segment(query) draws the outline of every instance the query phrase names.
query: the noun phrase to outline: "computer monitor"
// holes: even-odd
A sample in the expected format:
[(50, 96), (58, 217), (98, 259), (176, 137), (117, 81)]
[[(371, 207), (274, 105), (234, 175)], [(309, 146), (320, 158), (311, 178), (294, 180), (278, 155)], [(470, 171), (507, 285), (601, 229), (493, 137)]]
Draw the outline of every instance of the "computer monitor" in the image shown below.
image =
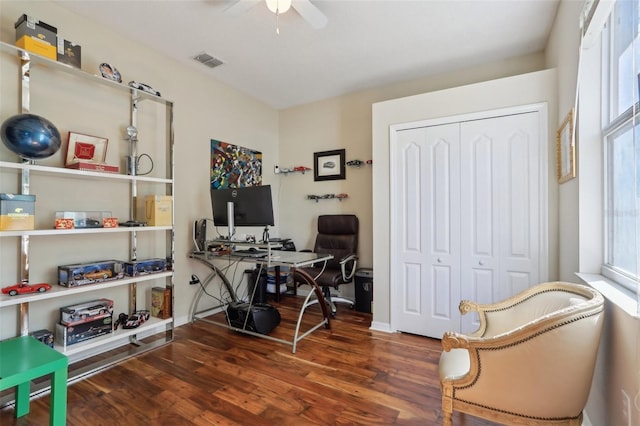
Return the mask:
[[(211, 196), (214, 226), (229, 226), (230, 222), (228, 216), (228, 202), (232, 202), (234, 215), (231, 225), (244, 227), (255, 226), (267, 227), (274, 225), (274, 221), (271, 190), (271, 185), (256, 186), (237, 188), (211, 189)], [(230, 229), (230, 238), (234, 232)]]

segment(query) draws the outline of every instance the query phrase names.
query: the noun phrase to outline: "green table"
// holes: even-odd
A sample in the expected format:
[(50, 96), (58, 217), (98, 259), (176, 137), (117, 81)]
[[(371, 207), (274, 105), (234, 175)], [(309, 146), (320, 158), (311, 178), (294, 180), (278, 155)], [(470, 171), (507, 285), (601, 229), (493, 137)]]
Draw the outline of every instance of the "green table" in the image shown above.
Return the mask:
[(29, 413), (30, 381), (51, 374), (50, 426), (66, 425), (67, 393), (68, 361), (66, 356), (30, 336), (23, 336), (0, 342), (0, 391), (16, 387), (16, 399), (15, 416), (21, 417)]

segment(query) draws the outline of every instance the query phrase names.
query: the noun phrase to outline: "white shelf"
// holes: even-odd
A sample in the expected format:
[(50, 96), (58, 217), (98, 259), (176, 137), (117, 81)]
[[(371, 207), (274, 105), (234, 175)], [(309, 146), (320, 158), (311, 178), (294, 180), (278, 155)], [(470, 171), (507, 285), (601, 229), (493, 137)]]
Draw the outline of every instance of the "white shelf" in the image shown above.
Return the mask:
[[(128, 197), (115, 197), (109, 201), (120, 207), (137, 208), (138, 187), (157, 189), (156, 185), (167, 186), (160, 192), (172, 194), (174, 185), (174, 156), (173, 102), (163, 98), (70, 66), (0, 41), (0, 58), (2, 62), (15, 64), (20, 75), (17, 83), (21, 112), (30, 111), (30, 100), (33, 96), (29, 82), (47, 74), (77, 83), (82, 80), (96, 86), (97, 91), (105, 89), (111, 91), (119, 98), (118, 93), (128, 100), (130, 112), (128, 125), (137, 124), (137, 106), (140, 101), (157, 103), (155, 125), (159, 127), (164, 123), (165, 138), (159, 149), (166, 148), (163, 169), (158, 169), (151, 175), (140, 175), (134, 176), (123, 173), (109, 173), (65, 168), (61, 164), (41, 165), (38, 160), (27, 161), (5, 155), (0, 163), (1, 175), (10, 177), (4, 185), (1, 192), (6, 192), (7, 186), (15, 180), (21, 183), (21, 193), (28, 194), (33, 180), (39, 183), (51, 181), (61, 190), (72, 188), (79, 181), (90, 181), (104, 187), (117, 187), (117, 194), (128, 186)], [(29, 322), (29, 308), (31, 303), (38, 303), (33, 309), (55, 312), (67, 297), (78, 295), (88, 296), (97, 291), (124, 296), (128, 289), (128, 307), (123, 312), (144, 308), (148, 303), (136, 307), (137, 285), (147, 292), (154, 285), (173, 288), (174, 272), (170, 270), (136, 277), (130, 277), (67, 288), (56, 283), (46, 292), (12, 296), (0, 294), (0, 308), (12, 307), (19, 311), (18, 334), (24, 334), (39, 328), (51, 329), (51, 324), (43, 324), (47, 319), (38, 317), (38, 326)], [(175, 257), (174, 223), (168, 226), (155, 226), (70, 229), (54, 229), (51, 222), (51, 227), (31, 230), (0, 231), (0, 238), (22, 238), (20, 246), (20, 277), (28, 281), (31, 266), (39, 272), (55, 268), (55, 258), (36, 251), (38, 259), (30, 259), (29, 252), (31, 243), (40, 244), (46, 250), (59, 242), (68, 243), (72, 236), (113, 234), (114, 245), (128, 239), (130, 253), (137, 253), (137, 233), (156, 233), (160, 237), (157, 245), (162, 245), (167, 256)], [(75, 361), (107, 352), (122, 343), (133, 343), (136, 348), (117, 356), (99, 357), (91, 366), (92, 370), (103, 368), (111, 364), (115, 358), (122, 359), (173, 340), (173, 317), (168, 319), (151, 318), (142, 325), (134, 329), (120, 330), (76, 344), (65, 346), (63, 342), (56, 342), (56, 349), (65, 355), (75, 355)], [(149, 344), (139, 344), (137, 337), (163, 333), (164, 339), (155, 339)], [(102, 125), (117, 129), (123, 125), (115, 117)], [(3, 247), (12, 245), (14, 241), (2, 240)], [(91, 96), (86, 96), (91, 107), (96, 102)], [(77, 253), (79, 262), (89, 254)], [(0, 260), (5, 263), (11, 261), (8, 256)], [(1, 279), (8, 279), (5, 273)]]
[(91, 339), (65, 347), (56, 343), (53, 348), (68, 356), (104, 346), (112, 342), (131, 336), (143, 333), (148, 330), (154, 329), (160, 326), (170, 324), (173, 320), (173, 318), (163, 319), (152, 317), (136, 329), (120, 329), (115, 330), (111, 333)]
[(22, 295), (10, 296), (4, 294), (0, 295), (0, 308), (20, 304), (68, 296), (81, 293), (90, 292), (136, 283), (154, 280), (161, 278), (172, 276), (172, 271), (158, 273), (135, 277), (127, 277), (120, 279), (93, 284), (89, 284), (73, 287), (65, 287), (57, 284), (52, 285), (52, 289), (42, 293), (34, 293)]
[(122, 227), (110, 228), (93, 228), (71, 229), (50, 229), (28, 230), (4, 231), (0, 231), (0, 237), (42, 236), (58, 236), (67, 235), (90, 234), (113, 233), (134, 232), (167, 231), (172, 230), (172, 226), (151, 226), (129, 227), (120, 226)]
[(61, 63), (31, 52), (25, 50), (4, 42), (0, 42), (0, 50), (6, 53), (13, 54), (21, 58), (30, 60), (31, 64), (48, 67), (48, 69), (65, 72), (90, 81), (93, 83), (107, 86), (113, 89), (135, 94), (135, 98), (140, 100), (145, 99), (167, 105), (173, 105), (172, 101), (147, 93), (143, 91), (134, 89), (125, 84), (110, 80), (97, 75), (91, 74), (66, 64)]
[(65, 175), (86, 178), (93, 178), (109, 180), (120, 180), (126, 182), (138, 181), (139, 182), (148, 182), (166, 184), (173, 184), (173, 179), (158, 178), (142, 176), (134, 176), (116, 173), (110, 173), (86, 171), (72, 169), (61, 167), (44, 166), (35, 164), (0, 161), (0, 168), (23, 170), (28, 170), (32, 173), (37, 173), (55, 175)]

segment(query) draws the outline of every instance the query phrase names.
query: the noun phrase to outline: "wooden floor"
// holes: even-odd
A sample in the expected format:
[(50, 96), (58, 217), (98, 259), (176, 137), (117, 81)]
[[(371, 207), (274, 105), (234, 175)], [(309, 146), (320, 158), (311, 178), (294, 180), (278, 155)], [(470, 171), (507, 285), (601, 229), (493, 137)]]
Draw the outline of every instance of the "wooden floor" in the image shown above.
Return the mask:
[[(331, 330), (320, 328), (300, 342), (294, 355), (291, 346), (234, 332), (225, 328), (199, 321), (178, 328), (172, 343), (124, 362), (71, 385), (68, 391), (68, 425), (395, 425), (442, 425), (437, 365), (441, 349), (439, 340), (411, 335), (370, 331), (371, 315), (353, 311), (341, 304), (336, 318), (331, 321)], [(49, 395), (32, 400), (30, 415), (16, 421), (12, 405), (0, 410), (0, 425), (48, 425)], [(300, 298), (286, 297), (278, 307), (283, 321), (271, 334), (277, 337), (292, 337)], [(496, 424), (455, 413), (455, 426), (487, 426)], [(305, 321), (319, 321), (318, 306), (309, 308)]]

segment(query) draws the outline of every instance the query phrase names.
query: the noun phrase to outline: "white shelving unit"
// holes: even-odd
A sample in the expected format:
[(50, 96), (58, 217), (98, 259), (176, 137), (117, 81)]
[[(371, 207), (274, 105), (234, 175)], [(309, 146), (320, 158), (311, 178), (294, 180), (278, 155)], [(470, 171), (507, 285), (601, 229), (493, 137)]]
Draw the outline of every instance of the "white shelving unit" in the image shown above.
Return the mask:
[[(149, 302), (140, 301), (138, 285), (141, 285), (142, 295), (156, 285), (173, 289), (174, 229), (172, 215), (171, 226), (151, 226), (60, 230), (49, 228), (41, 221), (35, 230), (0, 231), (0, 242), (3, 253), (13, 253), (0, 259), (1, 287), (21, 282), (29, 282), (35, 271), (51, 277), (52, 289), (46, 292), (14, 296), (0, 295), (0, 309), (15, 309), (18, 315), (15, 335), (24, 335), (43, 327), (55, 332), (55, 324), (30, 324), (29, 309), (48, 310), (53, 318), (58, 308), (69, 304), (65, 300), (85, 296), (90, 300), (96, 293), (104, 297), (105, 292), (116, 291), (127, 294), (127, 306), (118, 306), (114, 312), (114, 322), (117, 317), (116, 312), (132, 312), (138, 309), (150, 309)], [(31, 71), (37, 67), (39, 77), (52, 73), (58, 78), (69, 79), (69, 86), (79, 81), (101, 93), (107, 91), (114, 92), (109, 96), (122, 97), (130, 107), (128, 122), (103, 124), (118, 129), (128, 126), (137, 126), (138, 121), (149, 120), (150, 113), (138, 118), (138, 103), (153, 103), (153, 111), (159, 110), (161, 115), (153, 125), (165, 139), (162, 154), (163, 161), (161, 170), (150, 176), (82, 171), (65, 168), (62, 164), (41, 165), (25, 160), (8, 161), (0, 160), (0, 172), (6, 179), (0, 179), (0, 192), (30, 194), (34, 183), (46, 188), (48, 180), (55, 181), (50, 191), (74, 191), (74, 186), (86, 182), (94, 182), (96, 186), (117, 187), (130, 195), (113, 201), (120, 211), (135, 212), (138, 200), (139, 185), (154, 194), (173, 195), (174, 182), (173, 177), (173, 102), (100, 77), (0, 42), (1, 60), (9, 63), (15, 60), (20, 73), (17, 94), (21, 103), (16, 113), (29, 113), (31, 100), (41, 96), (51, 96), (50, 92), (42, 94), (33, 89), (32, 82), (36, 77)], [(39, 245), (53, 245), (86, 238), (100, 240), (110, 238), (110, 243), (119, 247), (128, 246), (128, 258), (124, 259), (112, 255), (108, 244), (102, 248), (105, 259), (119, 258), (124, 261), (163, 256), (168, 259), (169, 271), (67, 288), (56, 283), (53, 276), (58, 266), (54, 258), (37, 251)], [(71, 373), (70, 379), (98, 370), (126, 358), (167, 343), (173, 340), (174, 315), (167, 319), (151, 318), (138, 328), (122, 330), (65, 347), (56, 341), (55, 348), (70, 357), (71, 363), (123, 345), (131, 346), (114, 356), (104, 357)], [(72, 255), (77, 256), (77, 263), (93, 261), (79, 243)], [(17, 276), (9, 277), (7, 272), (16, 269), (12, 257), (20, 260)], [(149, 237), (153, 243), (139, 248), (140, 237)], [(48, 210), (68, 210), (61, 200), (60, 205), (48, 206)], [(151, 343), (142, 343), (138, 338), (156, 335)], [(87, 196), (85, 211), (96, 210)], [(96, 122), (102, 124), (102, 117), (96, 117)]]

